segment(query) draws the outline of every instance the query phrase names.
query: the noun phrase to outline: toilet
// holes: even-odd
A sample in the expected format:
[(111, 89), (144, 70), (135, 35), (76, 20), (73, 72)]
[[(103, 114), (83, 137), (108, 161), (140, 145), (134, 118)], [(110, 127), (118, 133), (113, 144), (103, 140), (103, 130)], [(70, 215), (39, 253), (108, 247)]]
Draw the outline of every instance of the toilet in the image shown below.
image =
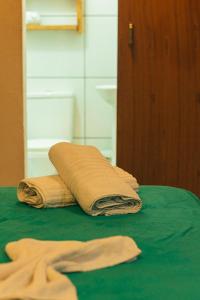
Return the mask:
[(74, 98), (73, 93), (69, 92), (63, 93), (51, 91), (47, 91), (40, 93), (32, 93), (27, 95), (27, 151), (27, 177), (33, 177), (57, 174), (55, 169), (49, 160), (48, 155), (49, 148), (56, 143), (63, 141), (71, 142), (73, 135)]

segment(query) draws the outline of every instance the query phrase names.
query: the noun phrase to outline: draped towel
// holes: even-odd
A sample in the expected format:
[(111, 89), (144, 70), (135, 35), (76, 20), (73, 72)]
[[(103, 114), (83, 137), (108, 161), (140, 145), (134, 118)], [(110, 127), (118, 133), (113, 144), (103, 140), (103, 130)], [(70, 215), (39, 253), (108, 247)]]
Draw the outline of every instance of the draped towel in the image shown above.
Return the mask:
[(77, 300), (77, 294), (76, 289), (68, 277), (60, 274), (70, 272), (84, 272), (116, 265), (128, 261), (134, 260), (142, 252), (131, 238), (124, 236), (115, 236), (107, 238), (94, 240), (86, 242), (72, 241), (42, 241), (31, 239), (24, 239), (14, 242), (8, 243), (6, 247), (6, 254), (14, 261), (8, 263), (0, 264), (0, 300), (25, 300), (29, 299), (40, 300)]

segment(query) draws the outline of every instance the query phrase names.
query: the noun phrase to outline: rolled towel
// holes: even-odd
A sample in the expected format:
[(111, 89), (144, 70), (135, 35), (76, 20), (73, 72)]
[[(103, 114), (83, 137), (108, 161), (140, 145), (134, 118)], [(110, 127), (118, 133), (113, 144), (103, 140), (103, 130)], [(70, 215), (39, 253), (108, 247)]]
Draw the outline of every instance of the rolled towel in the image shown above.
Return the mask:
[(30, 239), (24, 239), (17, 241), (11, 242), (6, 245), (6, 252), (12, 261), (4, 264), (0, 264), (0, 300), (13, 299), (55, 300), (78, 300), (76, 288), (67, 276), (60, 273), (84, 272), (113, 266), (125, 262), (130, 262), (135, 260), (141, 252), (132, 238), (125, 236), (114, 236), (111, 237), (93, 240), (87, 242), (73, 241), (45, 241)]
[(40, 24), (41, 22), (41, 18), (39, 13), (35, 11), (27, 11), (26, 14), (26, 24)]
[(44, 176), (38, 177), (26, 178), (20, 181), (17, 190), (17, 194), (19, 201), (24, 202), (28, 204), (37, 208), (48, 207), (63, 207), (76, 204), (76, 202), (73, 196), (67, 187), (62, 180), (59, 175), (52, 175), (50, 176)]
[[(28, 204), (37, 208), (50, 207), (54, 208), (55, 207), (61, 207), (78, 204), (70, 191), (62, 180), (59, 175), (49, 175), (51, 176), (46, 176), (27, 178), (21, 180), (18, 186), (17, 190), (17, 194), (19, 201), (24, 202)], [(137, 190), (139, 186), (136, 179), (132, 175), (118, 167), (113, 167), (117, 174), (127, 183), (134, 189)]]
[(108, 161), (103, 156), (98, 149), (93, 146), (77, 145), (64, 142), (56, 144), (49, 149), (49, 157), (61, 178), (69, 189), (79, 204), (86, 213), (93, 216), (100, 215), (111, 215), (118, 214), (137, 213), (141, 208), (142, 204), (141, 200), (135, 190), (133, 190), (129, 184), (125, 183), (115, 171)]

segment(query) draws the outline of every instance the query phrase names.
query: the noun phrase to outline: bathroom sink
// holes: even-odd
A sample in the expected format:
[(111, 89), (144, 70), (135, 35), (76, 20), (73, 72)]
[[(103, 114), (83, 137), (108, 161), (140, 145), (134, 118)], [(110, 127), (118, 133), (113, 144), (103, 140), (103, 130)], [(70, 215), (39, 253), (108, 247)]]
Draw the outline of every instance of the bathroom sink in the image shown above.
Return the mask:
[(112, 106), (114, 107), (116, 103), (117, 95), (117, 87), (114, 83), (113, 85), (97, 85), (96, 88), (101, 96), (102, 96), (103, 99)]
[(112, 148), (111, 153), (112, 157), (111, 161), (113, 165), (116, 165), (116, 115), (117, 89), (117, 85), (115, 84), (106, 84), (104, 85), (97, 85), (96, 88), (99, 93), (104, 101), (108, 103), (112, 108)]

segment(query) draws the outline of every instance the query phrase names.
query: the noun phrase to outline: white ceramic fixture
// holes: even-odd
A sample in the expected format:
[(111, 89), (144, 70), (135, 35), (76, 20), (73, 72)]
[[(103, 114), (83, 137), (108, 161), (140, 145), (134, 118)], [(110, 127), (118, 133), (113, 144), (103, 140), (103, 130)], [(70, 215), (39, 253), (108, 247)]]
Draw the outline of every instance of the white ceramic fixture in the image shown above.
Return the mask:
[(114, 85), (97, 85), (96, 88), (104, 100), (112, 106), (115, 106), (116, 105), (117, 93), (117, 86), (113, 84)]
[(72, 92), (62, 92), (64, 93), (53, 91), (44, 91), (36, 93), (31, 93), (27, 95), (27, 129), (28, 171), (28, 177), (35, 176), (50, 175), (55, 173), (55, 170), (49, 160), (48, 155), (49, 148), (54, 144), (61, 141), (66, 141), (71, 142), (73, 135), (73, 119), (74, 113), (73, 111), (74, 101)]
[(114, 84), (110, 85), (106, 84), (107, 85), (97, 85), (96, 88), (103, 100), (107, 103), (112, 106), (112, 147), (112, 157), (111, 161), (113, 165), (116, 165), (116, 130), (117, 124), (116, 120), (117, 96), (117, 86)]

